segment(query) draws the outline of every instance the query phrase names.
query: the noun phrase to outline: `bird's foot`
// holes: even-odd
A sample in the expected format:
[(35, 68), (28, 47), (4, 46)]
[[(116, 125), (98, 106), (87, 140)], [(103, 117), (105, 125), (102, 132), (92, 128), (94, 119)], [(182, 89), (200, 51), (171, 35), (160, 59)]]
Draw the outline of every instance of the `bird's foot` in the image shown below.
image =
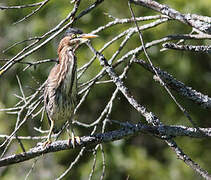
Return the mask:
[(43, 143), (42, 147), (43, 145), (43, 149), (44, 148), (50, 145), (52, 142), (50, 139), (48, 139)]
[(79, 143), (80, 145), (81, 140), (80, 142), (80, 137), (78, 136), (71, 136), (73, 137), (69, 138), (69, 142), (68, 142), (70, 146), (71, 143), (74, 149), (77, 142), (78, 145)]

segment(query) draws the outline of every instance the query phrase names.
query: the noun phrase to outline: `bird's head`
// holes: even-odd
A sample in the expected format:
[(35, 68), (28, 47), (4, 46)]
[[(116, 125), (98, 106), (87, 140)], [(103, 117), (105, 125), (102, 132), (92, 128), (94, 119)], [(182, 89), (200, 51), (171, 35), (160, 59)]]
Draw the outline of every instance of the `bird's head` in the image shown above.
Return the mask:
[(85, 34), (80, 30), (76, 28), (69, 28), (65, 33), (65, 34), (61, 41), (60, 42), (58, 49), (58, 55), (59, 53), (64, 47), (68, 47), (72, 50), (75, 51), (80, 44), (87, 42), (90, 38), (95, 38), (99, 36), (92, 34)]

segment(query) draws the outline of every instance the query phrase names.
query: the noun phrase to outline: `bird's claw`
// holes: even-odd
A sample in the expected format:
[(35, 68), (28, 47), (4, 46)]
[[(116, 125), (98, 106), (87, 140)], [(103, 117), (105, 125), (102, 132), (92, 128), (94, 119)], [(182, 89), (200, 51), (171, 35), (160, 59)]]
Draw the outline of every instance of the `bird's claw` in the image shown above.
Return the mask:
[(52, 141), (48, 139), (49, 140), (46, 140), (43, 144), (43, 148), (47, 147), (48, 146), (52, 143)]
[(79, 143), (80, 145), (81, 140), (80, 142), (80, 137), (78, 136), (72, 136), (69, 140), (69, 146), (71, 143), (74, 149), (77, 142), (78, 145)]

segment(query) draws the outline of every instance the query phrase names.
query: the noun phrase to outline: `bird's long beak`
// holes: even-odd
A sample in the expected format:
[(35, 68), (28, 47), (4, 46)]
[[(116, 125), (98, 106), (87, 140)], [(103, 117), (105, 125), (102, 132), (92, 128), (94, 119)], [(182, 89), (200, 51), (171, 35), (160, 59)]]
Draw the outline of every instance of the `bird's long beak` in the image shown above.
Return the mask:
[(80, 38), (87, 39), (94, 38), (98, 37), (98, 35), (90, 34), (82, 34), (78, 37)]

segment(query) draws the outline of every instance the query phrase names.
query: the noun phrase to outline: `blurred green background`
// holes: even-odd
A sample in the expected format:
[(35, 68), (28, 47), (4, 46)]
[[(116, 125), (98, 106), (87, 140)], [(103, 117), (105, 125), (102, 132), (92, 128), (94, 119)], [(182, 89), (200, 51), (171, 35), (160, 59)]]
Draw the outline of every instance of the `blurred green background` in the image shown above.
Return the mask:
[[(102, 145), (105, 151), (106, 167), (105, 180), (120, 180), (124, 179), (137, 180), (170, 179), (174, 180), (187, 179), (201, 179), (193, 170), (185, 165), (182, 161), (178, 160), (176, 156), (164, 142), (151, 136), (140, 135), (132, 138)], [(52, 0), (36, 14), (21, 23), (14, 25), (13, 23), (30, 13), (33, 8), (0, 11), (0, 59), (10, 59), (30, 42), (21, 44), (4, 53), (1, 52), (15, 42), (21, 41), (30, 37), (39, 36), (55, 26), (70, 12), (73, 7), (68, 0), (58, 1)], [(179, 80), (205, 94), (211, 95), (211, 56), (206, 54), (174, 51), (159, 51), (162, 47), (158, 45), (147, 50), (154, 64), (164, 70), (170, 73)], [(137, 65), (133, 65), (125, 82), (137, 100), (158, 116), (164, 124), (170, 125), (174, 124), (190, 126), (191, 125), (163, 88), (152, 80), (152, 75)], [(27, 96), (33, 93), (32, 88), (36, 89), (44, 82), (54, 63), (46, 63), (23, 71), (25, 64), (16, 65), (0, 78), (0, 108), (12, 107), (19, 100), (13, 94), (21, 95), (16, 76), (17, 74), (21, 80), (24, 92)], [(100, 6), (77, 21), (75, 26), (87, 33), (113, 20), (104, 14), (107, 13), (117, 18), (125, 18), (130, 17), (127, 1), (105, 1)], [(34, 168), (28, 179), (53, 179), (59, 176), (70, 164), (80, 150), (72, 150), (44, 155), (38, 159)], [(85, 102), (79, 110), (78, 121), (90, 123), (97, 119), (110, 98), (115, 87), (112, 83), (95, 85)], [(210, 154), (211, 144), (209, 139), (193, 139), (186, 137), (180, 137), (175, 140), (181, 148), (194, 160), (211, 173), (211, 158)], [(145, 43), (172, 34), (182, 34), (191, 32), (191, 27), (175, 21), (170, 21), (157, 27), (143, 32)], [(210, 0), (191, 1), (175, 0), (157, 1), (166, 4), (183, 13), (190, 13), (211, 16), (210, 8), (211, 4)], [(136, 123), (143, 119), (128, 103), (120, 92), (114, 103), (111, 118), (123, 122), (128, 121)], [(211, 127), (211, 111), (203, 109), (173, 92), (177, 99), (190, 114), (195, 123), (201, 127)], [(82, 159), (64, 179), (84, 180), (88, 178), (93, 162), (93, 156), (90, 151), (86, 151)], [(2, 180), (24, 179), (33, 164), (34, 160), (0, 169), (0, 176)], [(22, 60), (28, 62), (57, 57), (56, 49), (61, 37), (56, 37), (44, 47)], [(115, 25), (99, 33), (99, 38), (92, 41), (93, 46), (98, 50), (108, 41), (134, 24)], [(9, 115), (0, 111), (0, 134), (8, 134), (13, 131), (16, 120), (16, 115)], [(39, 135), (33, 130), (34, 126), (38, 127), (41, 125), (38, 117), (27, 122), (18, 133), (18, 135)], [(79, 67), (88, 61), (93, 55), (84, 44), (77, 53)], [(80, 84), (93, 77), (102, 69), (97, 59), (81, 79)], [(130, 50), (140, 45), (139, 36), (135, 34), (117, 58), (123, 55)], [(158, 14), (152, 10), (133, 5), (136, 16), (144, 16)], [(92, 179), (100, 179), (102, 172), (102, 156), (98, 151), (96, 169)], [(25, 1), (17, 0), (1, 0), (0, 5), (17, 5), (26, 4), (37, 2), (32, 0)], [(119, 47), (122, 39), (105, 50), (104, 55), (108, 60)], [(92, 0), (82, 0), (78, 13), (95, 1)], [(76, 127), (77, 135), (88, 135), (92, 130)], [(186, 43), (200, 45), (211, 44), (208, 40), (192, 41)], [(26, 149), (34, 146), (38, 142), (23, 141)], [(14, 141), (12, 145), (13, 152), (21, 152), (18, 143)], [(46, 116), (42, 126), (45, 130), (48, 128)], [(127, 61), (116, 70), (121, 73)], [(116, 129), (112, 127), (106, 127), (106, 130)], [(5, 63), (0, 62), (0, 67)], [(141, 22), (140, 25), (149, 22)], [(104, 79), (108, 79), (107, 75)]]

